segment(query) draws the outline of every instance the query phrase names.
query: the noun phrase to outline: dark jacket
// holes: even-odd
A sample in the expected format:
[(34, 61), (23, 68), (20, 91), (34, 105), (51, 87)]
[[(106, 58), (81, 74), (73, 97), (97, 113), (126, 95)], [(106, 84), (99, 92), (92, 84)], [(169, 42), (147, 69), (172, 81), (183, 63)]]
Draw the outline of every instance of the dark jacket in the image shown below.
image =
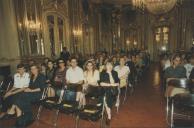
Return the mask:
[[(106, 83), (110, 83), (109, 75), (105, 70), (101, 72), (100, 75), (100, 84), (102, 82)], [(112, 76), (114, 80), (115, 83), (119, 83), (120, 81), (119, 80), (118, 73), (116, 71), (112, 70)]]

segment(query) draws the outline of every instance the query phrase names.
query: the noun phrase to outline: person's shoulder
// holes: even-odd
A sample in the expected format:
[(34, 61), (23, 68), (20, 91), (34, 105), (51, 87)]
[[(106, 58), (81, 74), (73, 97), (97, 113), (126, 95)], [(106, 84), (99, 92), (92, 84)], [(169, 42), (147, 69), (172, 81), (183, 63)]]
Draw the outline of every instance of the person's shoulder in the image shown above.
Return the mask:
[(80, 67), (78, 66), (76, 67), (78, 71), (82, 71), (83, 73), (83, 69)]
[(19, 73), (15, 73), (14, 76), (14, 78), (19, 77), (21, 75)]
[(94, 73), (99, 74), (99, 70), (95, 70)]
[(40, 73), (39, 72), (39, 77), (42, 78), (46, 78), (46, 76), (44, 74)]
[(170, 66), (166, 68), (165, 71), (166, 71), (170, 70), (174, 67)]
[(112, 74), (118, 74), (116, 71), (112, 70)]
[(119, 65), (118, 65), (114, 67), (114, 70), (118, 70), (119, 69)]
[(125, 65), (124, 68), (125, 70), (129, 70), (129, 67)]
[(27, 72), (26, 72), (23, 74), (27, 77), (29, 77), (31, 75)]

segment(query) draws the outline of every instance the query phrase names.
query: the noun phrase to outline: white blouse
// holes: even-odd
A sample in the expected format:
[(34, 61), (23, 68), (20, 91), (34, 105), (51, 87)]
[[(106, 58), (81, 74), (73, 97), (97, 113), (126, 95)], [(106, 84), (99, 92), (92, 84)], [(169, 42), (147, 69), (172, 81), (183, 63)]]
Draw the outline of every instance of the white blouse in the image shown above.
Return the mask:
[(92, 73), (94, 74), (90, 74), (89, 72), (85, 71), (84, 74), (84, 79), (85, 83), (92, 84), (97, 84), (97, 82), (98, 82), (100, 78), (99, 77), (99, 72), (100, 71), (96, 70)]

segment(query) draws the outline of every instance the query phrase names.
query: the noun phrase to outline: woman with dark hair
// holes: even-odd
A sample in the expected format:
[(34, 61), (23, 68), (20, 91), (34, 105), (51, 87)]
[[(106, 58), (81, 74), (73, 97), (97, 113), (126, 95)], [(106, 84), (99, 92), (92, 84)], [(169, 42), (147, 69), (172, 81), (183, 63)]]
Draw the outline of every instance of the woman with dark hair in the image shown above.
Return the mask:
[(31, 104), (40, 100), (42, 96), (42, 94), (44, 90), (47, 86), (46, 85), (46, 77), (42, 74), (39, 71), (38, 67), (36, 65), (32, 65), (30, 66), (31, 76), (29, 86), (29, 87), (24, 90), (24, 92), (19, 94), (13, 104), (12, 109), (14, 109), (16, 110), (16, 114), (18, 118), (18, 119), (17, 123), (21, 122), (25, 120), (32, 120), (32, 113)]
[(58, 95), (56, 96), (60, 96), (61, 88), (62, 90), (63, 85), (65, 85), (66, 81), (66, 70), (67, 72), (66, 67), (66, 65), (64, 60), (63, 59), (59, 59), (57, 62), (57, 68), (55, 73), (53, 83), (54, 81), (53, 88), (55, 90), (53, 90), (51, 95), (53, 96)]
[(107, 63), (105, 65), (105, 70), (103, 70), (100, 74), (100, 85), (103, 86), (104, 90), (105, 90), (106, 100), (105, 106), (108, 118), (106, 123), (107, 123), (108, 126), (110, 124), (111, 116), (111, 109), (115, 100), (116, 100), (117, 92), (118, 94), (117, 89), (118, 87), (116, 86), (119, 86), (119, 79), (118, 74), (117, 72), (113, 70), (113, 65), (111, 61), (107, 61)]
[(47, 67), (46, 72), (47, 83), (53, 83), (55, 70), (53, 61), (51, 60), (50, 59), (47, 63)]

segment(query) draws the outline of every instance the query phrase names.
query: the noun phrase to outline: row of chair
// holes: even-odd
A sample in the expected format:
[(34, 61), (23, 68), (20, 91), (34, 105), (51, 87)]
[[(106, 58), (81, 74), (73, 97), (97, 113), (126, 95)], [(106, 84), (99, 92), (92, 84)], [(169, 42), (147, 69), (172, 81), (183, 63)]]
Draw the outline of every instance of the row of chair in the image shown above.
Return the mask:
[(95, 121), (101, 120), (100, 122), (100, 126), (103, 127), (104, 127), (104, 114), (105, 96), (102, 90), (103, 89), (102, 87), (90, 86), (87, 88), (87, 92), (85, 95), (86, 98), (88, 102), (86, 102), (86, 105), (82, 106), (76, 101), (67, 100), (63, 100), (64, 95), (67, 89), (68, 90), (76, 92), (77, 92), (80, 87), (77, 85), (74, 86), (70, 85), (71, 86), (67, 86), (61, 90), (61, 92), (60, 97), (56, 98), (57, 97), (42, 97), (45, 99), (41, 101), (39, 109), (38, 108), (37, 120), (39, 120), (43, 108), (46, 108), (51, 110), (55, 110), (54, 119), (53, 118), (53, 123), (56, 128), (57, 124), (57, 121), (59, 113), (59, 112), (68, 115), (72, 115), (75, 117), (76, 121), (75, 127), (78, 128), (79, 124), (79, 120), (82, 119), (94, 122)]
[[(186, 120), (192, 122), (194, 122), (194, 95), (193, 91), (194, 87), (193, 82), (187, 79), (172, 79), (174, 80), (170, 80), (167, 85), (169, 88), (170, 86), (172, 87), (184, 89), (188, 91), (188, 93), (182, 93), (176, 94), (176, 95), (171, 97), (169, 96), (166, 97), (166, 102), (167, 100), (166, 107), (166, 115), (167, 123), (168, 123), (170, 128), (174, 128), (175, 126), (175, 120)], [(194, 123), (190, 125), (194, 126)]]

